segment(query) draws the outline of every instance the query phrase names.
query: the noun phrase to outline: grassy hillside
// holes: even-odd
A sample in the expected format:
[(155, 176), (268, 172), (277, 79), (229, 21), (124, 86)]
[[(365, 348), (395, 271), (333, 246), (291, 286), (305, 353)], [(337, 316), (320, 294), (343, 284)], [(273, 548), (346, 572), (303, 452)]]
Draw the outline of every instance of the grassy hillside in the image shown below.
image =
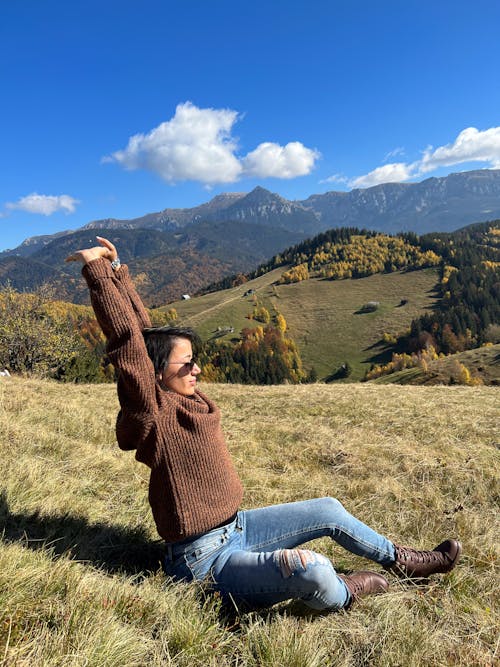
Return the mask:
[[(233, 326), (236, 335), (243, 327), (256, 326), (245, 317), (253, 310), (253, 296), (242, 297), (247, 290), (253, 289), (258, 300), (271, 311), (275, 308), (284, 315), (289, 327), (289, 334), (297, 343), (306, 368), (315, 367), (320, 378), (328, 376), (346, 360), (353, 367), (352, 380), (359, 380), (371, 363), (389, 361), (391, 355), (382, 347), (377, 346), (384, 332), (396, 334), (409, 327), (411, 320), (435, 306), (436, 298), (433, 289), (438, 276), (434, 268), (404, 273), (379, 274), (354, 280), (329, 281), (314, 279), (287, 285), (275, 285), (284, 268), (280, 268), (237, 287), (169, 305), (176, 307), (181, 322), (196, 328), (205, 340), (217, 334), (217, 327)], [(379, 308), (373, 313), (359, 313), (360, 308), (369, 301), (379, 301)], [(400, 306), (403, 299), (409, 302)]]
[(457, 364), (461, 364), (467, 368), (473, 378), (480, 378), (483, 384), (500, 386), (500, 344), (496, 344), (466, 351), (435, 360), (429, 363), (427, 373), (419, 368), (412, 368), (393, 373), (370, 381), (375, 384), (390, 384), (394, 383), (403, 384), (427, 385), (446, 384), (453, 383), (453, 378), (457, 373)]
[[(115, 446), (113, 429), (117, 406), (114, 386), (64, 385), (42, 381), (0, 378), (0, 443), (2, 462), (0, 521), (0, 657), (3, 665), (115, 667), (170, 666), (299, 667), (493, 665), (498, 658), (498, 555), (499, 439), (498, 390), (491, 387), (410, 387), (343, 384), (335, 385), (252, 387), (212, 385), (205, 388), (222, 408), (224, 430), (245, 488), (244, 508), (329, 495), (340, 497), (348, 509), (396, 541), (420, 547), (430, 547), (446, 536), (459, 536), (465, 549), (462, 561), (454, 571), (418, 587), (391, 577), (390, 593), (364, 600), (350, 612), (311, 617), (295, 604), (281, 604), (265, 613), (245, 614), (235, 626), (219, 615), (217, 603), (194, 585), (175, 584), (165, 578), (158, 566), (160, 550), (147, 503), (147, 469)], [(368, 565), (325, 539), (314, 542), (314, 547), (332, 559), (340, 572)]]

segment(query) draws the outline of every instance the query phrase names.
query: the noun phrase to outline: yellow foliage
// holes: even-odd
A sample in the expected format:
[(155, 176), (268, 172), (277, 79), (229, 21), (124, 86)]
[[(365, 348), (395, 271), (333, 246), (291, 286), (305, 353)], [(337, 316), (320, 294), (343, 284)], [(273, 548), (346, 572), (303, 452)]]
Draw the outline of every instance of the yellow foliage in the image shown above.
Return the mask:
[(388, 270), (394, 271), (408, 267), (420, 268), (439, 265), (440, 257), (432, 251), (423, 252), (403, 239), (381, 234), (373, 237), (368, 237), (361, 235), (353, 235), (349, 243), (326, 243), (318, 249), (312, 260), (312, 268), (317, 270), (320, 276), (331, 279), (340, 279), (365, 276)]
[(390, 345), (395, 345), (397, 342), (397, 337), (392, 334), (385, 332), (384, 331), (382, 338), (383, 342)]
[(488, 260), (484, 260), (483, 262), (482, 260), (482, 264), (485, 268), (493, 270), (496, 270), (499, 265), (500, 267), (500, 262), (497, 262)]
[(286, 284), (298, 282), (309, 279), (309, 273), (307, 263), (302, 263), (283, 273), (278, 282), (281, 284)]
[(410, 355), (405, 353), (401, 354), (393, 354), (391, 362), (385, 365), (376, 365), (365, 374), (365, 380), (370, 380), (399, 371), (409, 368), (416, 368), (418, 367), (427, 372), (429, 363), (438, 358), (436, 351), (431, 344), (427, 349)]
[(254, 308), (252, 315), (252, 319), (254, 319), (264, 323), (265, 324), (269, 324), (271, 317), (269, 311), (263, 306)]
[(443, 276), (441, 280), (441, 285), (445, 285), (448, 283), (450, 275), (454, 272), (458, 271), (459, 270), (455, 267), (450, 265), (445, 265), (443, 269)]
[(283, 315), (279, 313), (278, 314), (276, 318), (276, 325), (279, 330), (284, 334), (286, 332), (287, 328), (287, 324), (285, 319)]
[(154, 326), (165, 326), (178, 319), (178, 315), (176, 309), (172, 307), (167, 311), (160, 309), (153, 309), (149, 310), (150, 317), (152, 322)]

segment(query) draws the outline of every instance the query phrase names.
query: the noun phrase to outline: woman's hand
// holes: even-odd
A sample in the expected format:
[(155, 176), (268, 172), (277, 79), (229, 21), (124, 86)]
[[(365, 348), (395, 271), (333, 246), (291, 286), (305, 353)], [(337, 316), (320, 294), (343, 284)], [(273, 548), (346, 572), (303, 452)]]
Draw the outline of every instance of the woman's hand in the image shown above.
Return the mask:
[(98, 258), (103, 257), (107, 259), (111, 262), (117, 259), (118, 255), (115, 246), (108, 240), (102, 237), (96, 236), (97, 240), (101, 245), (90, 248), (76, 251), (65, 259), (66, 262), (79, 261), (83, 264), (86, 264)]

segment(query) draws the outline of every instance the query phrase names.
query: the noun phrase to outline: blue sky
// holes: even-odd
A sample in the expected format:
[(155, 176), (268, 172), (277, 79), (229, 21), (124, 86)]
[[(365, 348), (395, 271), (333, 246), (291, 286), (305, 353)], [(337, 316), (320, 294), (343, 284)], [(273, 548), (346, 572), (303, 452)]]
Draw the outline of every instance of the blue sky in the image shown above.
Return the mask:
[(466, 169), (500, 167), (500, 3), (490, 1), (433, 0), (266, 0), (185, 0), (80, 0), (18, 0), (1, 4), (0, 17), (2, 140), (0, 155), (0, 250), (18, 245), (25, 237), (76, 228), (94, 219), (134, 217), (166, 208), (195, 206), (224, 191), (248, 192), (258, 184), (291, 199), (302, 199), (314, 193), (363, 187), (389, 181), (417, 181)]

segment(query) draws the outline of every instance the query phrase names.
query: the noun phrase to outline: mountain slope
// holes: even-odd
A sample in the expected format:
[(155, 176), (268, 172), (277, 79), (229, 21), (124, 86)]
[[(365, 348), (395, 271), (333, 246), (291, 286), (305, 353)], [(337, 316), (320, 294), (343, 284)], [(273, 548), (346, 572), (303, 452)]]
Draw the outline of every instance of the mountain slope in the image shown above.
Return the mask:
[[(408, 355), (425, 349), (431, 356), (437, 352), (451, 353), (479, 346), (490, 339), (490, 327), (498, 327), (500, 311), (499, 276), (499, 222), (473, 225), (451, 234), (433, 234), (421, 237), (411, 234), (396, 237), (344, 228), (331, 230), (283, 251), (247, 277), (256, 278), (238, 289), (243, 298), (237, 306), (237, 291), (214, 292), (206, 302), (214, 305), (200, 308), (193, 302), (177, 311), (191, 324), (202, 327), (205, 337), (227, 331), (237, 331), (256, 324), (245, 323), (244, 318), (269, 322), (269, 316), (283, 315), (288, 323), (288, 332), (299, 346), (306, 367), (314, 366), (324, 380), (346, 362), (355, 369), (351, 379), (359, 379), (372, 364), (378, 366), (372, 373), (391, 372), (395, 366), (390, 363), (393, 352), (398, 352), (406, 364), (415, 361)], [(224, 280), (210, 290), (231, 286), (231, 281)], [(431, 270), (416, 271), (425, 267)]]
[(431, 361), (428, 365), (426, 371), (418, 367), (401, 370), (369, 381), (369, 384), (399, 384), (426, 385), (453, 384), (456, 380), (458, 374), (464, 370), (459, 367), (464, 366), (473, 378), (479, 378), (483, 385), (500, 386), (500, 343), (460, 352)]
[(180, 209), (168, 209), (131, 220), (105, 220), (95, 221), (85, 225), (84, 229), (134, 229), (141, 228), (168, 231), (181, 229), (203, 221), (237, 221), (281, 228), (304, 234), (320, 231), (318, 217), (314, 211), (298, 203), (289, 201), (280, 196), (261, 187), (257, 187), (249, 193), (226, 193), (217, 196), (207, 203), (194, 208)]
[(321, 229), (318, 218), (314, 211), (296, 202), (289, 201), (280, 196), (261, 187), (258, 187), (223, 210), (211, 213), (206, 219), (211, 220), (237, 220), (287, 229), (304, 235), (318, 233)]
[[(200, 223), (175, 233), (155, 230), (129, 229), (98, 230), (101, 234), (107, 236), (117, 245), (122, 261), (128, 263), (133, 273), (139, 276), (139, 292), (147, 304), (169, 302), (184, 293), (195, 292), (229, 274), (249, 271), (285, 246), (296, 242), (300, 236), (283, 229), (252, 225), (244, 222), (228, 222), (224, 223)], [(87, 229), (60, 236), (49, 243), (41, 246), (29, 258), (10, 255), (0, 256), (0, 284), (10, 280), (13, 287), (20, 290), (31, 291), (44, 282), (54, 286), (58, 298), (77, 303), (86, 303), (88, 298), (77, 266), (64, 263), (64, 258), (76, 249), (96, 245), (95, 230)]]

